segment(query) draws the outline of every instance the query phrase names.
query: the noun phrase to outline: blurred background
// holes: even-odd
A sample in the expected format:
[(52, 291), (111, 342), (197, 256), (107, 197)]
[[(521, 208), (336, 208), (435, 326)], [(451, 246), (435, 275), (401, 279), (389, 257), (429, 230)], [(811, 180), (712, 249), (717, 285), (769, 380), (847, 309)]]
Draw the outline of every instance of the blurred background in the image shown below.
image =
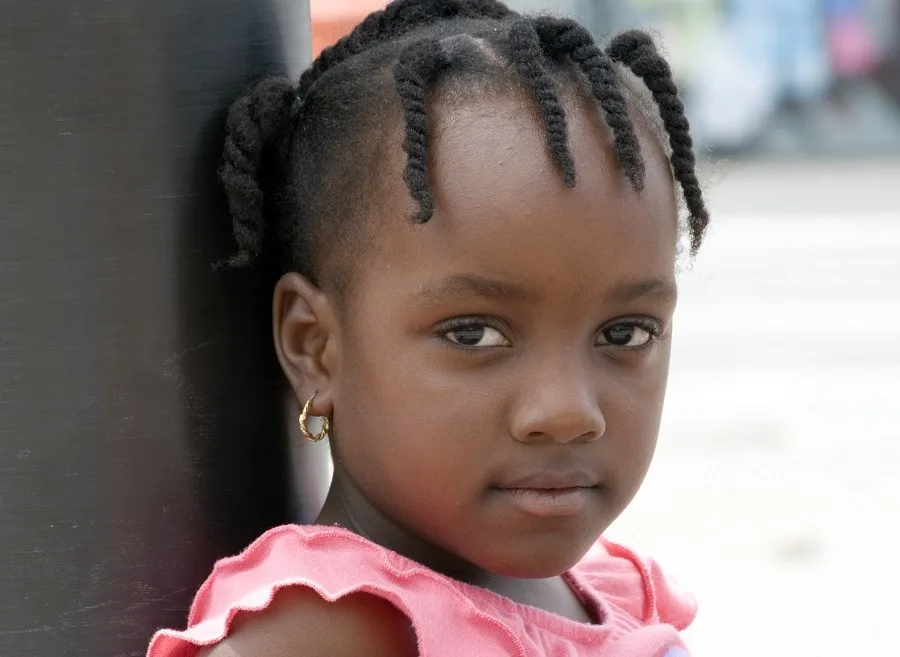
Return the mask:
[[(713, 218), (708, 240), (695, 262), (684, 269), (669, 391), (657, 460), (639, 497), (608, 534), (654, 556), (699, 596), (701, 614), (688, 636), (694, 657), (895, 655), (897, 642), (887, 635), (900, 609), (893, 592), (900, 589), (900, 482), (900, 194), (900, 1), (891, 0), (509, 0), (512, 8), (575, 16), (599, 37), (633, 25), (655, 31), (671, 60), (694, 131)], [(350, 28), (357, 18), (385, 2), (311, 2), (314, 50), (329, 44)]]

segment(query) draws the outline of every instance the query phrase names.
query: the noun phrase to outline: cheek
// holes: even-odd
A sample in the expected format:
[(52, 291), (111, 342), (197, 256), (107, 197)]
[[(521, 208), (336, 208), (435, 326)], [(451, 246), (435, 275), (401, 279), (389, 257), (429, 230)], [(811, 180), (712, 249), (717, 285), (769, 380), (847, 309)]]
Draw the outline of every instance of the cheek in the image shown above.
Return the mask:
[(444, 439), (438, 434), (437, 427), (464, 427), (467, 417), (482, 416), (487, 409), (496, 407), (494, 391), (486, 382), (492, 379), (490, 372), (469, 363), (451, 348), (441, 346), (436, 338), (409, 327), (419, 323), (404, 316), (406, 309), (385, 304), (360, 313), (360, 317), (375, 317), (366, 327), (352, 328), (342, 352), (341, 388), (353, 408), (366, 413), (372, 418), (385, 418), (385, 426), (375, 427), (381, 433), (392, 432), (401, 426), (417, 428), (417, 432), (431, 435), (437, 443), (456, 443), (452, 429)]
[[(382, 321), (378, 326), (355, 336), (341, 352), (345, 370), (341, 372), (339, 393), (335, 399), (335, 425), (337, 454), (349, 470), (368, 480), (378, 472), (390, 472), (390, 479), (396, 482), (415, 480), (417, 489), (427, 488), (429, 482), (456, 478), (469, 467), (472, 445), (466, 439), (474, 436), (470, 429), (485, 400), (469, 385), (469, 400), (465, 388), (453, 385), (445, 370), (437, 365), (432, 351), (406, 336), (400, 329)], [(372, 485), (385, 486), (373, 480)]]
[(613, 454), (610, 462), (615, 464), (616, 471), (613, 475), (622, 491), (629, 499), (636, 493), (648, 470), (656, 448), (666, 389), (670, 351), (670, 340), (659, 346), (647, 370), (636, 376), (622, 377), (615, 392), (608, 400), (607, 422), (608, 426), (607, 447)]

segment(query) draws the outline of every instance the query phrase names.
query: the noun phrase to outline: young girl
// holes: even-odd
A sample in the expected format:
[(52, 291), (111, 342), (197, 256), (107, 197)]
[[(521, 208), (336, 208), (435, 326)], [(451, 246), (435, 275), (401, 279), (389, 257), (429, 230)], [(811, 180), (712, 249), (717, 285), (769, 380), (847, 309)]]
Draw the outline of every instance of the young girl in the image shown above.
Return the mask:
[[(599, 537), (631, 501), (647, 472), (656, 442), (667, 376), (679, 244), (698, 249), (708, 220), (697, 181), (687, 122), (667, 65), (643, 32), (622, 33), (601, 50), (586, 29), (569, 19), (522, 17), (493, 0), (399, 0), (373, 15), (317, 59), (296, 85), (285, 79), (265, 79), (233, 104), (229, 117), (222, 177), (233, 211), (238, 266), (276, 256), (286, 271), (274, 290), (274, 343), (280, 363), (303, 409), (299, 430), (310, 440), (328, 437), (336, 471), (317, 525), (272, 528), (240, 555), (221, 561), (196, 597), (185, 632), (161, 630), (151, 642), (149, 657), (540, 656), (678, 657), (686, 655), (678, 634), (695, 616), (694, 600), (671, 586), (655, 564)], [(679, 222), (676, 185), (682, 189), (689, 216)], [(314, 415), (324, 419), (321, 433), (309, 428)]]

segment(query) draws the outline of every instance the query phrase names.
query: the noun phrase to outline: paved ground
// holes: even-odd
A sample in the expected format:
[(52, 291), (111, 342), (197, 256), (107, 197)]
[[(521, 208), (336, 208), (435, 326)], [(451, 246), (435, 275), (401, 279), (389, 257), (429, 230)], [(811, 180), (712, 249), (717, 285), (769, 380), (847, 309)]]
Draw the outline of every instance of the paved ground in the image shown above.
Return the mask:
[(650, 552), (697, 592), (702, 614), (688, 636), (696, 657), (824, 657), (900, 655), (899, 643), (889, 636), (900, 610), (900, 409), (900, 161), (849, 161), (814, 165), (764, 164), (734, 166), (709, 191), (716, 224), (700, 257), (683, 278), (670, 389), (658, 457), (645, 488), (610, 534)]

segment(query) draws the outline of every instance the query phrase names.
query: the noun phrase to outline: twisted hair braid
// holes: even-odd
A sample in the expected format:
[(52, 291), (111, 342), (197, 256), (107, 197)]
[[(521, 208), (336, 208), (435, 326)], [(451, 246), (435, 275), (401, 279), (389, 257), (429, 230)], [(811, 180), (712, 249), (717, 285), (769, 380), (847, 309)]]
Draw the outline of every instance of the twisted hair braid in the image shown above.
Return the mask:
[(283, 76), (264, 79), (249, 89), (232, 104), (227, 115), (223, 160), (219, 173), (227, 195), (238, 252), (227, 261), (229, 266), (244, 266), (252, 262), (260, 253), (265, 235), (263, 182), (261, 173), (265, 167), (266, 160), (273, 156), (277, 157), (277, 145), (299, 111), (299, 105), (292, 82)]
[(535, 20), (535, 28), (547, 55), (554, 58), (568, 56), (577, 64), (589, 80), (593, 95), (604, 111), (607, 123), (613, 134), (613, 146), (623, 173), (636, 191), (642, 191), (644, 182), (644, 163), (637, 137), (627, 111), (626, 100), (619, 87), (618, 80), (612, 61), (595, 43), (589, 31), (573, 20), (542, 17)]
[(546, 130), (548, 147), (555, 163), (563, 175), (565, 184), (570, 187), (574, 186), (576, 177), (574, 163), (568, 144), (566, 115), (554, 87), (554, 83), (543, 63), (543, 55), (539, 36), (532, 21), (526, 19), (518, 21), (510, 28), (509, 36), (510, 48), (520, 74), (529, 86), (537, 101)]
[(401, 36), (415, 29), (438, 21), (457, 17), (495, 19), (502, 19), (514, 13), (503, 4), (494, 0), (396, 0), (384, 9), (371, 13), (350, 33), (331, 46), (324, 49), (309, 69), (302, 74), (298, 84), (298, 93), (301, 98), (305, 97), (313, 83), (326, 71), (379, 42)]
[(434, 204), (429, 185), (427, 161), (427, 145), (429, 126), (425, 100), (427, 85), (434, 78), (445, 61), (439, 41), (432, 39), (412, 43), (400, 53), (394, 72), (398, 93), (401, 99), (406, 127), (403, 148), (407, 155), (404, 177), (414, 199), (419, 204), (419, 210), (415, 217), (416, 222), (424, 223), (432, 217), (434, 210)]
[(608, 46), (607, 51), (612, 59), (625, 65), (641, 79), (650, 91), (657, 105), (665, 128), (668, 134), (671, 151), (671, 164), (675, 178), (682, 188), (685, 201), (690, 215), (691, 249), (694, 254), (699, 249), (709, 222), (709, 218), (696, 172), (696, 164), (689, 124), (668, 63), (658, 52), (650, 36), (642, 31), (626, 31), (615, 37)]

